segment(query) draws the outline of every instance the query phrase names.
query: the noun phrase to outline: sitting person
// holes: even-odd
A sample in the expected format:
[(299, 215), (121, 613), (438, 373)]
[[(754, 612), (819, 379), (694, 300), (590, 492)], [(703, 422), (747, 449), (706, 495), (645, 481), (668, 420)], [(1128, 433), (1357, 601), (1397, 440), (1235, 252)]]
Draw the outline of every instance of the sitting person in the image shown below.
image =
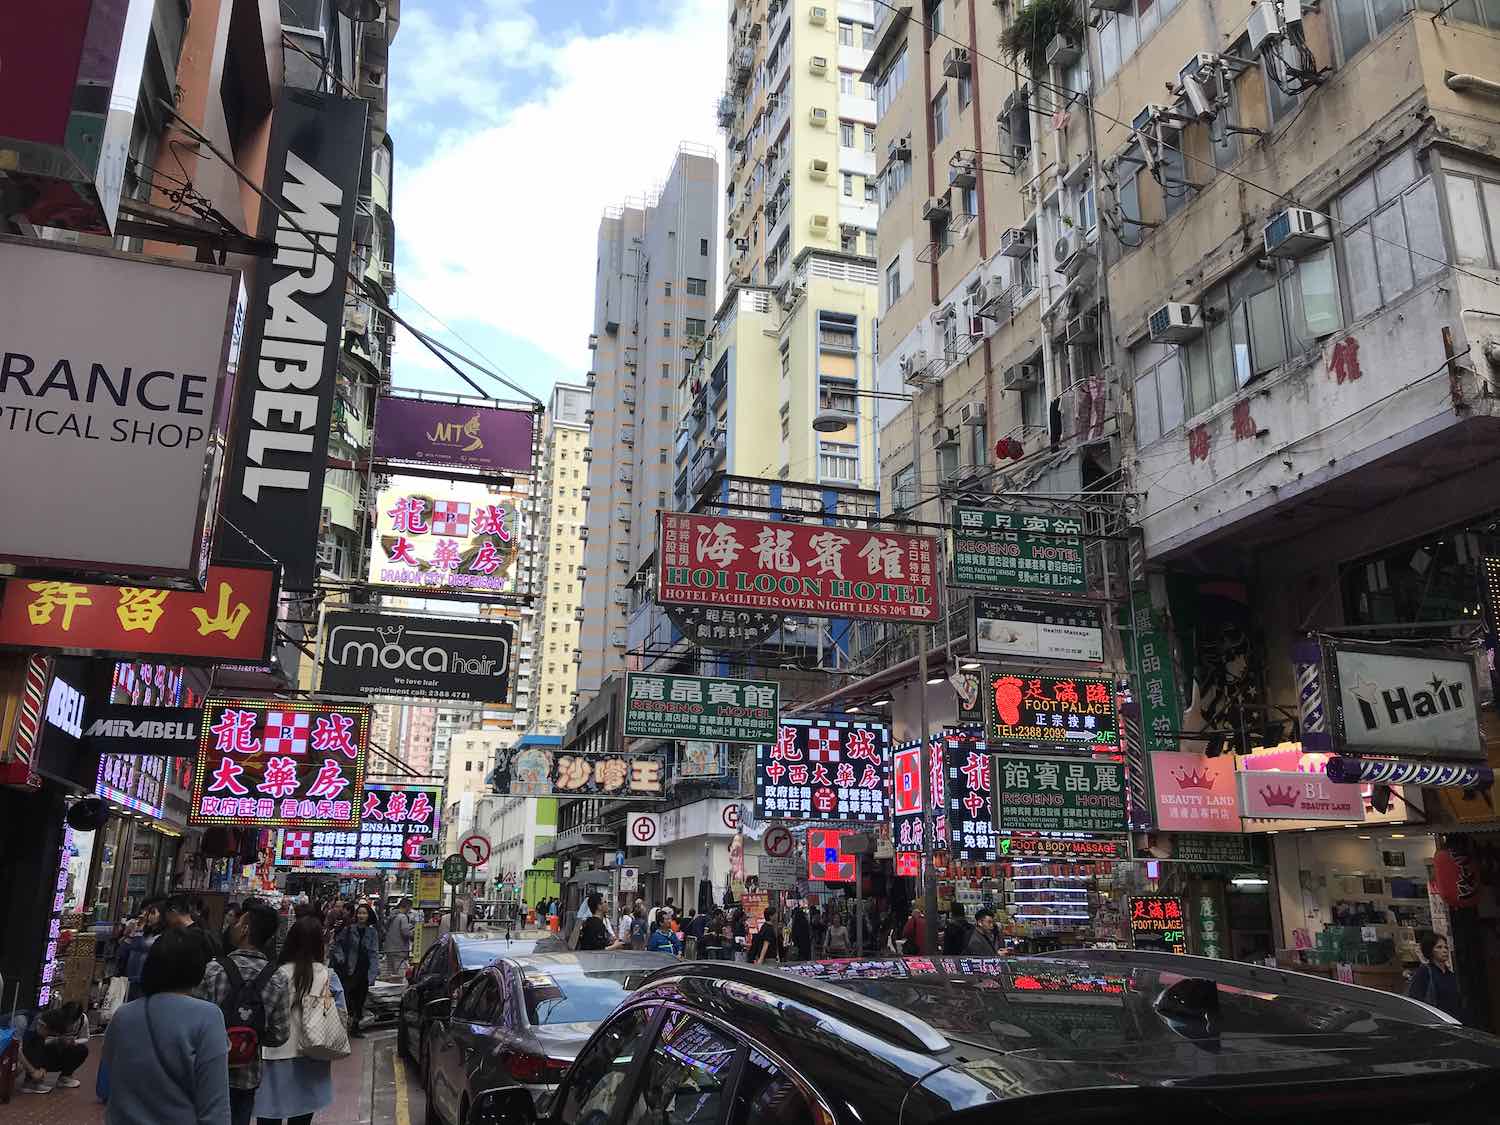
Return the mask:
[[(88, 1024), (79, 1004), (74, 1001), (42, 1010), (26, 1031), (19, 1055), (24, 1080), (18, 1089), (25, 1093), (49, 1093), (55, 1088), (78, 1088), (82, 1083), (73, 1075), (88, 1057)], [(53, 1071), (60, 1073), (55, 1085), (46, 1083), (47, 1074)]]

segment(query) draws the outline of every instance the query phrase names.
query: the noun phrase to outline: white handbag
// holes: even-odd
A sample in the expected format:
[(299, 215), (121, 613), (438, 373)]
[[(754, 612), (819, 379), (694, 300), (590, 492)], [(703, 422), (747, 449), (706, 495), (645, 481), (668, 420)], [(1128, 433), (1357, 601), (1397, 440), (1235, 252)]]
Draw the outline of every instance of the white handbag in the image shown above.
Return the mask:
[(297, 1017), (301, 1022), (301, 1041), (300, 1054), (304, 1057), (322, 1060), (334, 1060), (348, 1057), (352, 1051), (343, 1016), (335, 1001), (330, 983), (326, 981), (320, 996), (308, 992), (297, 1007)]

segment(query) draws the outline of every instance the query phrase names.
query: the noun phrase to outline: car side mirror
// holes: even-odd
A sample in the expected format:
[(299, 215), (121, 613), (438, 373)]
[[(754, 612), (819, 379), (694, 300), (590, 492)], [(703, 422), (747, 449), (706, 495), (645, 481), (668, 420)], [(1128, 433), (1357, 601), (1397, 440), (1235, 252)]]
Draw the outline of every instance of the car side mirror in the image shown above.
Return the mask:
[(485, 1091), (476, 1098), (471, 1107), (468, 1118), (464, 1125), (533, 1125), (550, 1120), (539, 1115), (531, 1092), (523, 1086), (511, 1086)]

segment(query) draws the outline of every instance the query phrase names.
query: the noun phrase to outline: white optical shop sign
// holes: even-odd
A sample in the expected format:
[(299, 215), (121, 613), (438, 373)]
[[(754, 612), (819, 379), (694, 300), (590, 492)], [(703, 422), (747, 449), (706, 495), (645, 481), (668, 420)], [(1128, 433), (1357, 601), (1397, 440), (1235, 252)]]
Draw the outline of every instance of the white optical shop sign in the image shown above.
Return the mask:
[(0, 236), (0, 480), (0, 559), (37, 567), (149, 576), (184, 585), (201, 583), (206, 565), (205, 522), (217, 485), (222, 437), (219, 425), (226, 373), (234, 369), (243, 314), (238, 270)]

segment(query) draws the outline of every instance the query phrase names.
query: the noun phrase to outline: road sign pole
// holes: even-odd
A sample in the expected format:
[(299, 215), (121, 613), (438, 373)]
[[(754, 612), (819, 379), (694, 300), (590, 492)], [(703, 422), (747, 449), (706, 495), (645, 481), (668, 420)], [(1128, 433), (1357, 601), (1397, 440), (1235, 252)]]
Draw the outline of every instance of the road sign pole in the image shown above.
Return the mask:
[(864, 938), (864, 915), (862, 904), (861, 858), (860, 853), (855, 853), (854, 860), (855, 897), (856, 901), (856, 956), (863, 956), (864, 950), (863, 942)]

